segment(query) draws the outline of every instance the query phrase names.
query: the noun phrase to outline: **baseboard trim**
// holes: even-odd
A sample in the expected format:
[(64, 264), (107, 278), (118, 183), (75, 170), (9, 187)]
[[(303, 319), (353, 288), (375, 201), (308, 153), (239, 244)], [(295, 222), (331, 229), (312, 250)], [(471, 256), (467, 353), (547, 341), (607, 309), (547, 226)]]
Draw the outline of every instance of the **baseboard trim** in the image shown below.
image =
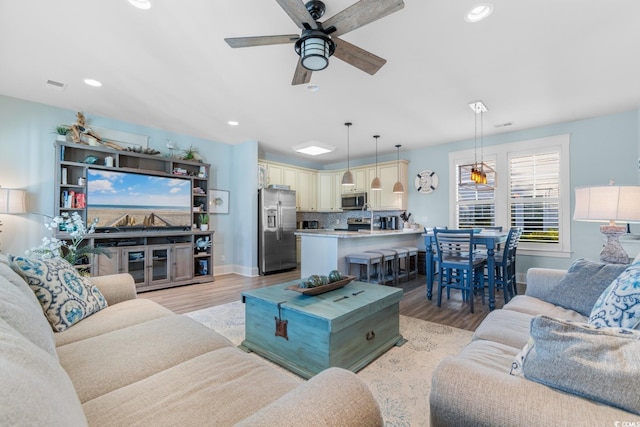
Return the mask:
[(252, 267), (230, 264), (228, 265), (214, 266), (214, 276), (220, 275), (231, 274), (237, 274), (248, 277), (254, 277), (259, 276), (259, 271), (257, 267)]

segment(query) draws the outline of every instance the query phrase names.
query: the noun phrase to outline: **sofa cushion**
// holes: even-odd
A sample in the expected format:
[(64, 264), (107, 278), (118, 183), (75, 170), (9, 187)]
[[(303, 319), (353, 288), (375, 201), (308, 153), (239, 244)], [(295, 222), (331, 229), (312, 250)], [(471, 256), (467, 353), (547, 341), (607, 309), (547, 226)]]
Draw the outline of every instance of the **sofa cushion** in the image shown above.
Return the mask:
[(55, 333), (55, 345), (60, 346), (84, 339), (89, 338), (165, 316), (170, 316), (175, 314), (168, 309), (150, 300), (144, 299), (133, 299), (109, 306), (69, 328), (62, 332)]
[(21, 277), (9, 267), (8, 260), (4, 255), (0, 255), (0, 318), (4, 319), (8, 324), (32, 342), (50, 354), (57, 359), (57, 354), (55, 348), (55, 343), (52, 329), (44, 315), (41, 307), (32, 291), (22, 277)]
[(578, 425), (601, 426), (615, 426), (615, 421), (634, 420), (634, 416), (626, 411), (575, 396), (517, 376), (509, 375), (510, 365), (518, 350), (497, 343), (479, 340), (471, 342), (459, 355), (444, 358), (433, 372), (431, 390), (429, 394), (431, 426), (437, 427), (446, 426), (571, 426)]
[(533, 316), (541, 314), (557, 318), (582, 322), (586, 322), (588, 318), (572, 310), (561, 307), (528, 295), (515, 295), (502, 309), (516, 311), (523, 313), (529, 314)]
[(618, 264), (608, 264), (586, 260), (581, 258), (574, 261), (568, 270), (566, 275), (557, 285), (548, 296), (545, 300), (553, 304), (576, 311), (584, 316), (589, 316), (596, 302), (605, 289), (625, 270), (626, 266)]
[(86, 426), (87, 422), (73, 386), (68, 376), (53, 356), (32, 342), (8, 324), (4, 319), (0, 319), (0, 374), (2, 389), (0, 396), (0, 424), (4, 426)]
[(533, 315), (511, 310), (495, 310), (490, 312), (476, 330), (473, 336), (473, 340), (487, 340), (513, 347), (520, 350), (528, 340), (530, 323)]
[(630, 266), (612, 282), (610, 286), (605, 290), (595, 304), (592, 311), (589, 319), (589, 323), (598, 327), (607, 327), (638, 328), (640, 325), (640, 263), (635, 263)]
[(148, 377), (180, 363), (216, 349), (234, 346), (231, 342), (209, 328), (183, 315), (170, 315), (106, 333), (99, 336), (80, 340), (57, 348), (61, 365), (68, 373), (75, 387), (81, 402), (85, 402), (112, 391)]
[(618, 328), (599, 328), (585, 324), (538, 316), (531, 323), (531, 337), (533, 342), (523, 360), (522, 369), (526, 378), (557, 389), (591, 399), (635, 413), (640, 415), (640, 401), (637, 388), (640, 383), (640, 366), (637, 362), (640, 358), (640, 331)]
[(92, 284), (88, 278), (80, 276), (73, 266), (65, 260), (60, 258), (41, 259), (13, 256), (9, 257), (11, 267), (25, 278), (38, 299), (52, 328), (56, 331), (62, 331), (74, 324), (107, 306), (106, 300), (97, 288)]
[(233, 425), (297, 387), (303, 380), (276, 369), (254, 356), (230, 347), (206, 353), (124, 387), (117, 389), (84, 403), (83, 407), (90, 424), (100, 426), (146, 425), (181, 425)]

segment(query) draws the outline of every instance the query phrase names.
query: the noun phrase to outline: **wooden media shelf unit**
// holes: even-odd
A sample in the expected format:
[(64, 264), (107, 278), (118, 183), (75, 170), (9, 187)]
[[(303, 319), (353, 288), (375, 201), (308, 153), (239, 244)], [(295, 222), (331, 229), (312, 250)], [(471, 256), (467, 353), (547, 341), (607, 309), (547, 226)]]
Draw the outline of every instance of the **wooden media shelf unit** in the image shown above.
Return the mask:
[[(173, 158), (68, 142), (56, 142), (56, 161), (54, 187), (54, 215), (78, 213), (88, 227), (94, 219), (89, 215), (91, 200), (87, 200), (90, 185), (89, 174), (107, 176), (111, 172), (130, 173), (148, 177), (152, 183), (155, 178), (169, 182), (171, 178), (179, 178), (190, 185), (189, 206), (182, 210), (180, 224), (173, 224), (171, 215), (155, 212), (137, 217), (129, 214), (128, 205), (123, 205), (114, 224), (100, 224), (97, 232), (89, 235), (85, 240), (88, 244), (105, 249), (110, 255), (93, 256), (89, 266), (91, 274), (95, 276), (118, 273), (130, 273), (134, 278), (139, 292), (187, 284), (213, 281), (213, 241), (214, 231), (200, 231), (200, 215), (208, 212), (209, 200), (209, 164)], [(62, 240), (69, 238), (68, 232), (60, 231), (54, 236)], [(203, 240), (209, 240), (209, 245), (196, 245)]]

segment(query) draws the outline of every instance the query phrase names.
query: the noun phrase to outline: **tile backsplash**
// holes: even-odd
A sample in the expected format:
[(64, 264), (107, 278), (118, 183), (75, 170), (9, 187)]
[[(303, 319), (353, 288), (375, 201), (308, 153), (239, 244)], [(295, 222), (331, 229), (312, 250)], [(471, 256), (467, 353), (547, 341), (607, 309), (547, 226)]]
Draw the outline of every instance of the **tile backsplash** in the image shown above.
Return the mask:
[[(369, 218), (371, 214), (370, 211), (350, 210), (351, 211), (330, 213), (320, 212), (297, 212), (297, 221), (316, 220), (318, 221), (318, 228), (325, 229), (347, 228), (347, 218)], [(404, 210), (392, 210), (390, 211), (374, 211), (374, 227), (379, 228), (380, 220), (380, 216), (399, 216)], [(401, 224), (400, 219), (397, 224)]]

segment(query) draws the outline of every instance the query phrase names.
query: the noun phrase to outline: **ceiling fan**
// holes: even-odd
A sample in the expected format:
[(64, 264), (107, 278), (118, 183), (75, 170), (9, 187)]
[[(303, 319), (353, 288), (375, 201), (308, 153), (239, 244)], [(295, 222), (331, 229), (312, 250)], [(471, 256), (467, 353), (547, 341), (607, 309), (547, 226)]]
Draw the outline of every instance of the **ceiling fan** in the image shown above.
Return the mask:
[(333, 55), (359, 69), (373, 75), (385, 64), (386, 60), (343, 40), (337, 37), (386, 16), (403, 8), (404, 4), (403, 0), (361, 0), (357, 2), (323, 22), (317, 22), (325, 13), (325, 4), (319, 0), (312, 0), (304, 4), (299, 0), (276, 0), (278, 3), (302, 31), (301, 35), (294, 34), (284, 35), (226, 38), (225, 41), (233, 48), (260, 46), (278, 44), (294, 43), (295, 51), (300, 56), (293, 78), (292, 85), (304, 84), (310, 81), (312, 72), (322, 70), (328, 66), (329, 57)]

